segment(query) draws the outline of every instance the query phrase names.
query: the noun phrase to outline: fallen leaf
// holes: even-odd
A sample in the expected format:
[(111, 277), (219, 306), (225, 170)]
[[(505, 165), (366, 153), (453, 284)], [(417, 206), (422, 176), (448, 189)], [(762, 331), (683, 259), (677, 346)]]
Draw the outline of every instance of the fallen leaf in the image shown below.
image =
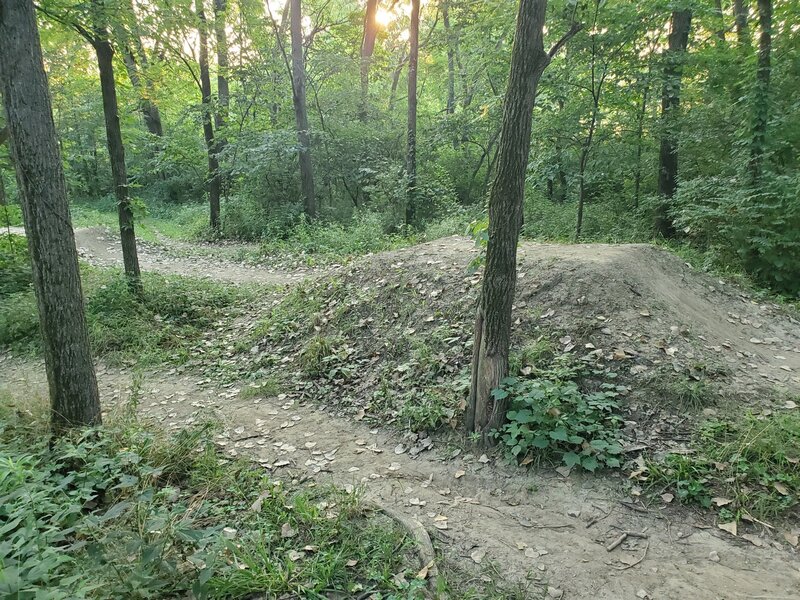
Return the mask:
[(713, 499), (712, 497), (712, 502), (715, 506), (720, 507), (728, 505), (734, 502), (733, 501), (733, 500), (722, 497), (714, 497)]
[(352, 559), (351, 559), (346, 562), (346, 567), (354, 567), (358, 564), (358, 560)]
[(432, 560), (421, 569), (417, 574), (417, 579), (427, 579), (430, 571), (434, 566), (434, 561)]
[(737, 535), (737, 523), (735, 521), (731, 522), (722, 524), (718, 524), (718, 528), (722, 529), (722, 530), (726, 531), (735, 536)]
[(486, 554), (486, 550), (482, 548), (478, 548), (470, 554), (470, 558), (477, 564), (481, 564), (482, 561)]
[(463, 470), (457, 470), (454, 475), (455, 478), (458, 479), (464, 476), (465, 475), (465, 471)]
[(785, 496), (789, 495), (789, 492), (787, 488), (783, 483), (779, 482), (774, 482), (774, 487), (781, 495)]
[(674, 495), (670, 493), (665, 493), (661, 495), (662, 500), (666, 503), (671, 503), (674, 499)]
[(742, 534), (741, 538), (745, 539), (755, 546), (759, 547), (763, 547), (764, 541), (759, 537), (755, 535), (751, 534)]
[(797, 403), (791, 400), (787, 400), (784, 405), (784, 408), (789, 409), (795, 409), (798, 407)]
[(281, 538), (292, 538), (297, 535), (296, 531), (293, 529), (289, 523), (284, 523), (281, 528)]
[(405, 453), (406, 451), (406, 447), (402, 444), (398, 444), (395, 448), (394, 450), (395, 454), (400, 455)]
[(480, 458), (477, 460), (481, 463), (485, 464), (489, 462), (490, 460), (486, 454), (482, 454)]
[(800, 542), (800, 537), (799, 532), (784, 532), (783, 535), (784, 539), (791, 545), (796, 548)]
[(304, 553), (299, 551), (291, 550), (288, 552), (289, 559), (295, 562), (299, 560), (304, 557)]

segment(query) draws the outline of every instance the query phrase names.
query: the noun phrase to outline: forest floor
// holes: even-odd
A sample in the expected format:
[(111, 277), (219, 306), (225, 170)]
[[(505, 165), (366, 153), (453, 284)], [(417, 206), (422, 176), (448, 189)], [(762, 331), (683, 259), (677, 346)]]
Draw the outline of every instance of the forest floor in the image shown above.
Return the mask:
[[(754, 534), (735, 536), (717, 527), (709, 513), (666, 502), (651, 502), (624, 488), (624, 477), (512, 467), (501, 456), (471, 455), (468, 443), (453, 432), (426, 439), (384, 426), (368, 402), (354, 398), (349, 404), (321, 403), (298, 393), (252, 394), (244, 377), (221, 377), (189, 365), (139, 373), (135, 368), (100, 364), (97, 374), (106, 411), (125, 403), (135, 393), (141, 413), (174, 431), (212, 415), (225, 425), (216, 442), (230, 455), (251, 456), (277, 477), (303, 486), (328, 484), (363, 488), (365, 495), (418, 521), (429, 531), (445, 564), (454, 565), (464, 579), (512, 587), (521, 598), (787, 599), (800, 595), (800, 566), (795, 529), (754, 523)], [(529, 324), (546, 322), (565, 350), (619, 363), (619, 370), (640, 384), (631, 399), (631, 444), (668, 452), (685, 446), (679, 433), (689, 427), (660, 386), (667, 372), (707, 373), (717, 401), (703, 410), (709, 415), (736, 407), (765, 412), (793, 410), (800, 385), (800, 323), (778, 306), (756, 301), (734, 286), (700, 275), (672, 255), (648, 246), (562, 246), (525, 244), (521, 247), (516, 329), (524, 334)], [(434, 319), (451, 305), (473, 306), (479, 275), (466, 275), (466, 266), (475, 251), (468, 239), (448, 238), (414, 247), (359, 259), (346, 266), (286, 271), (242, 262), (235, 247), (199, 251), (175, 242), (144, 246), (139, 254), (143, 270), (210, 278), (225, 282), (295, 286), (306, 279), (321, 280), (333, 271), (363, 288), (394, 289), (385, 282), (401, 271), (406, 276), (398, 287), (415, 285)], [(39, 360), (0, 355), (5, 378), (0, 387), (17, 397), (46, 396), (46, 378)], [(78, 230), (75, 234), (82, 258), (99, 266), (121, 265), (118, 242), (102, 228)], [(240, 319), (215, 334), (229, 345), (252, 332)], [(397, 323), (399, 329), (424, 328), (426, 320)], [(362, 386), (350, 386), (344, 391), (356, 396), (372, 381), (366, 375)], [(379, 337), (371, 325), (363, 325), (365, 340)], [(629, 537), (612, 551), (606, 548), (626, 531)], [(371, 295), (379, 313), (393, 311)], [(285, 355), (282, 364), (291, 370), (293, 357)], [(409, 451), (412, 444), (425, 445), (424, 451)], [(237, 366), (240, 375), (250, 363)]]

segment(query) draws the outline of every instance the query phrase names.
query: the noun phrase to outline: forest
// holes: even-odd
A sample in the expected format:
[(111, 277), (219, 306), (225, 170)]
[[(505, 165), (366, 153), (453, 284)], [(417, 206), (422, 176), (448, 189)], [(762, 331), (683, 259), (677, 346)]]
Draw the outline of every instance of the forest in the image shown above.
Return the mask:
[(0, 598), (274, 598), (415, 600), (425, 598), (795, 598), (800, 586), (800, 211), (800, 3), (791, 0), (0, 0)]

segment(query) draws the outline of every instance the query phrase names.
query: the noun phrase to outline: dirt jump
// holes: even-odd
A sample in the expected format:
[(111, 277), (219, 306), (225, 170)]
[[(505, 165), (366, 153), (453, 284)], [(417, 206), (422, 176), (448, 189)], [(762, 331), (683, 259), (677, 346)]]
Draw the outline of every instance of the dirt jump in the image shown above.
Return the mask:
[[(250, 456), (275, 477), (305, 486), (334, 484), (362, 492), (367, 499), (389, 507), (424, 526), (442, 557), (470, 579), (503, 582), (524, 590), (521, 597), (612, 600), (629, 599), (789, 600), (800, 597), (800, 558), (797, 550), (765, 526), (757, 544), (719, 529), (706, 513), (679, 506), (643, 501), (623, 493), (620, 474), (595, 475), (520, 468), (495, 455), (475, 451), (457, 432), (432, 437), (424, 452), (412, 455), (408, 435), (369, 422), (369, 406), (342, 407), (305, 400), (293, 392), (266, 397), (243, 394), (244, 381), (223, 385), (203, 373), (176, 369), (146, 373), (138, 390), (140, 413), (175, 430), (214, 415), (225, 425), (216, 442), (230, 456)], [(796, 394), (800, 387), (800, 324), (779, 306), (755, 299), (741, 289), (701, 273), (665, 250), (645, 245), (551, 245), (523, 243), (519, 251), (515, 339), (521, 340), (535, 327), (547, 327), (556, 334), (561, 351), (594, 356), (616, 365), (635, 390), (631, 404), (656, 404), (654, 411), (670, 409), (659, 405), (660, 380), (666, 372), (712, 371), (720, 400), (755, 410), (772, 404), (774, 393)], [(390, 343), (393, 330), (381, 332), (382, 294), (390, 294), (395, 281), (422, 289), (425, 302), (409, 311), (395, 327), (424, 329), (429, 315), (445, 314), (468, 333), (481, 277), (466, 272), (466, 266), (477, 251), (470, 240), (452, 237), (392, 252), (364, 257), (336, 272), (344, 280), (379, 289), (372, 298), (375, 320), (363, 326), (363, 338), (373, 344)], [(218, 255), (191, 254), (191, 249), (167, 243), (143, 247), (140, 257), (143, 269), (237, 283), (293, 284), (324, 273), (270, 271), (268, 267), (246, 265)], [(47, 396), (46, 381), (41, 363), (0, 355), (8, 392)], [(78, 230), (75, 234), (82, 258), (100, 266), (121, 265), (118, 242), (102, 228)], [(105, 410), (110, 413), (129, 399), (134, 377), (131, 369), (98, 365), (98, 377)], [(669, 448), (676, 440), (658, 440), (642, 426), (633, 442)], [(286, 355), (286, 370), (292, 369), (296, 353)]]

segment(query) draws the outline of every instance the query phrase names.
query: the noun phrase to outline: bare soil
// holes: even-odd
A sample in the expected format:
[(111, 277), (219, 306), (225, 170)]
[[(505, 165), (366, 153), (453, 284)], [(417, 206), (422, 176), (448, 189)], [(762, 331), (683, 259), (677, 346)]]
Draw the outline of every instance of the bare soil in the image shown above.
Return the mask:
[[(402, 434), (367, 426), (359, 417), (340, 418), (324, 406), (304, 405), (285, 395), (264, 399), (241, 394), (244, 385), (217, 386), (201, 373), (173, 370), (145, 374), (138, 396), (141, 414), (175, 430), (213, 415), (226, 425), (217, 442), (228, 454), (252, 456), (275, 476), (304, 485), (362, 486), (366, 495), (419, 521), (429, 531), (442, 555), (474, 577), (527, 586), (526, 598), (597, 599), (794, 599), (800, 597), (800, 555), (775, 530), (758, 530), (761, 547), (720, 530), (703, 514), (674, 506), (646, 506), (621, 494), (618, 476), (561, 475), (515, 468), (495, 457), (473, 456), (463, 440), (436, 440), (433, 449), (412, 458)], [(739, 402), (774, 404), (775, 393), (796, 394), (800, 364), (800, 327), (792, 315), (771, 304), (758, 302), (738, 288), (698, 273), (670, 254), (649, 246), (564, 246), (523, 244), (520, 250), (516, 337), (545, 323), (560, 335), (562, 348), (617, 364), (631, 377), (651, 386), (667, 371), (691, 374), (700, 364), (713, 365), (721, 390), (735, 395)], [(469, 240), (450, 238), (359, 260), (353, 268), (370, 282), (399, 273), (430, 273), (447, 303), (474, 303), (479, 278), (463, 273), (475, 251)], [(225, 281), (292, 282), (308, 274), (276, 274), (245, 266), (231, 276), (232, 264), (213, 269), (155, 247), (142, 254), (143, 268), (187, 275), (200, 274)], [(46, 398), (45, 375), (41, 363), (0, 355), (1, 389), (20, 399), (21, 409), (33, 398)], [(106, 412), (111, 412), (130, 398), (132, 371), (100, 366), (97, 373)], [(78, 242), (91, 261), (117, 261), (117, 246), (99, 230), (83, 230)], [(625, 530), (645, 535), (628, 539), (611, 552), (605, 548)]]

